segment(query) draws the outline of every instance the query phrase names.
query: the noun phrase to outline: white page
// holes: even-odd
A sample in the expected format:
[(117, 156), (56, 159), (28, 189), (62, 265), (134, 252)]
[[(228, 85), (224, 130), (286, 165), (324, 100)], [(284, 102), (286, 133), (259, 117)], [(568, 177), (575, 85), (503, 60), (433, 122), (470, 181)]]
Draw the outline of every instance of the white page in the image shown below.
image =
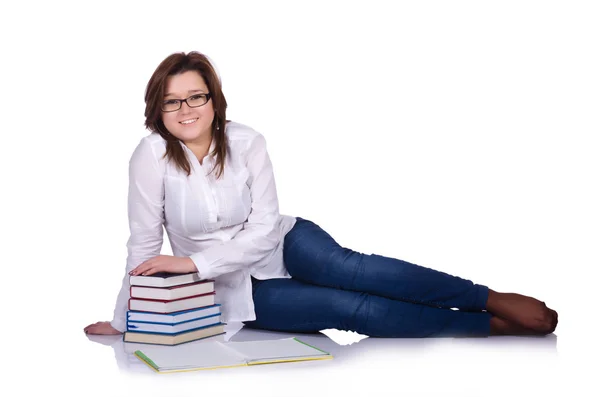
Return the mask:
[(255, 341), (226, 342), (225, 345), (235, 350), (247, 358), (248, 361), (259, 361), (275, 359), (310, 357), (328, 356), (327, 354), (315, 348), (306, 345), (297, 341), (293, 338), (285, 338), (287, 339)]
[(245, 359), (234, 351), (225, 347), (221, 342), (215, 341), (205, 341), (205, 342), (194, 344), (184, 344), (173, 346), (151, 346), (138, 349), (158, 366), (160, 370), (168, 370), (202, 368), (237, 365), (245, 363)]

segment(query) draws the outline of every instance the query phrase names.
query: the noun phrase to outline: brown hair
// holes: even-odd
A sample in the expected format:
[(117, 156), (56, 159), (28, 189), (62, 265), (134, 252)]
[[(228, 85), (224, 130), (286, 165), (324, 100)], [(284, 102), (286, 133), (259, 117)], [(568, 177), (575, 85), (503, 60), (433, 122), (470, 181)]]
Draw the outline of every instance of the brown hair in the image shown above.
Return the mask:
[(173, 53), (162, 61), (152, 75), (146, 87), (145, 98), (146, 107), (145, 112), (145, 126), (151, 131), (158, 133), (166, 142), (166, 151), (165, 156), (168, 161), (173, 161), (178, 168), (190, 175), (191, 171), (191, 166), (179, 139), (173, 136), (165, 127), (161, 116), (162, 112), (161, 106), (164, 96), (167, 77), (190, 71), (197, 71), (206, 83), (211, 96), (215, 113), (212, 125), (212, 136), (216, 146), (211, 154), (216, 156), (216, 165), (210, 172), (219, 167), (217, 179), (223, 174), (227, 149), (225, 132), (227, 103), (221, 88), (220, 79), (208, 58), (199, 52), (192, 51), (188, 53)]

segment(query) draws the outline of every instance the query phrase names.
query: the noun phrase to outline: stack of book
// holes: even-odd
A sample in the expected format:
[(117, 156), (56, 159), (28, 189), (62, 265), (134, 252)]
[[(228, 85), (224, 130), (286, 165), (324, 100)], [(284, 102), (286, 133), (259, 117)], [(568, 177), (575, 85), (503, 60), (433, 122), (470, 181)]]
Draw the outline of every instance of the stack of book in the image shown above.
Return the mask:
[(130, 276), (130, 296), (127, 314), (127, 329), (123, 336), (124, 342), (129, 342), (168, 345), (175, 345), (224, 334), (224, 328), (225, 324), (221, 322), (221, 309), (219, 304), (215, 304), (215, 297), (214, 280), (202, 280), (197, 273), (177, 274), (162, 272), (147, 276)]

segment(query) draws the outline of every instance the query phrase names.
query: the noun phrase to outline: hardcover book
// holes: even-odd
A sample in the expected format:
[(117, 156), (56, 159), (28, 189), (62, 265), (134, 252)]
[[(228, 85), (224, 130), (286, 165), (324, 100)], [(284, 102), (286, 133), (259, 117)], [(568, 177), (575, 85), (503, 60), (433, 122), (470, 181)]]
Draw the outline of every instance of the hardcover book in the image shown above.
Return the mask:
[(187, 331), (221, 323), (221, 319), (219, 314), (175, 324), (165, 324), (141, 322), (133, 322), (127, 321), (127, 331), (158, 333), (172, 335)]
[(169, 287), (154, 287), (138, 286), (134, 285), (130, 286), (130, 294), (131, 298), (151, 299), (160, 300), (174, 300), (197, 295), (209, 293), (214, 291), (214, 280), (206, 280), (193, 283)]
[(135, 311), (131, 310), (127, 311), (127, 322), (143, 322), (169, 324), (176, 324), (221, 313), (220, 309), (222, 305), (218, 304), (202, 307), (182, 311), (169, 313), (158, 313)]
[(129, 310), (159, 313), (169, 313), (201, 307), (213, 305), (215, 304), (215, 291), (207, 294), (199, 295), (176, 300), (155, 300), (131, 298), (129, 300)]
[(204, 327), (171, 335), (166, 334), (130, 331), (124, 332), (123, 337), (124, 342), (142, 343), (160, 345), (167, 345), (171, 346), (224, 334), (224, 323), (220, 323), (218, 324)]
[(129, 281), (130, 285), (161, 287), (169, 287), (197, 282), (202, 280), (200, 277), (198, 272), (188, 273), (179, 273), (159, 272), (152, 275), (146, 276), (130, 276)]

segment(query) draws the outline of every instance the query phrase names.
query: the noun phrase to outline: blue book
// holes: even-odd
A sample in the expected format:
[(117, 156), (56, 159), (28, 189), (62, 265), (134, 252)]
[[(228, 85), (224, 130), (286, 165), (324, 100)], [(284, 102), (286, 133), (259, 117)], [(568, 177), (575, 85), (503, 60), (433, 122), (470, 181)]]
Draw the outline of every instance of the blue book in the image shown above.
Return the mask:
[(127, 321), (127, 331), (138, 332), (145, 332), (158, 333), (172, 335), (191, 330), (213, 325), (219, 324), (221, 319), (220, 314), (215, 314), (201, 318), (178, 323), (176, 324), (153, 323), (145, 322), (137, 322)]
[(201, 307), (177, 312), (167, 313), (157, 313), (137, 311), (132, 311), (134, 310), (127, 311), (127, 322), (162, 324), (170, 324), (174, 325), (203, 318), (221, 313), (221, 304), (215, 304), (209, 306)]

